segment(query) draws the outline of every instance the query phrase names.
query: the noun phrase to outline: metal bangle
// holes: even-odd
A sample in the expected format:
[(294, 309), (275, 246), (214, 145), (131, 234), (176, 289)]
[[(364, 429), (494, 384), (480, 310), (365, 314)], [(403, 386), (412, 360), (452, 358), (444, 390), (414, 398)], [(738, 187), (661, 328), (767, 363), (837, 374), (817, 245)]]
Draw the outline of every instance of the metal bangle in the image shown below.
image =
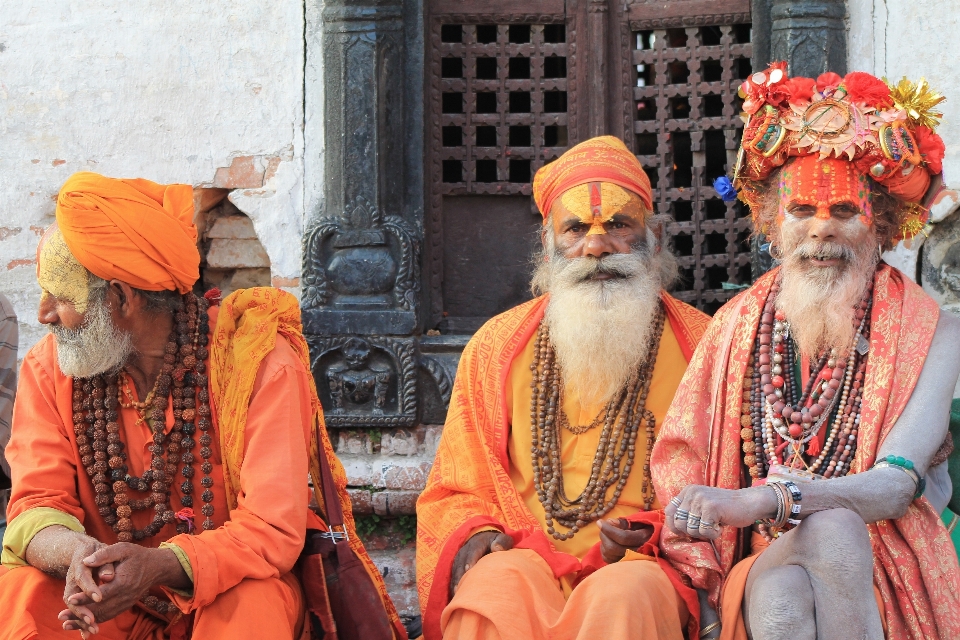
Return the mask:
[(707, 625), (701, 629), (699, 634), (699, 638), (704, 638), (712, 632), (717, 629), (721, 626), (721, 621), (716, 621), (708, 625)]

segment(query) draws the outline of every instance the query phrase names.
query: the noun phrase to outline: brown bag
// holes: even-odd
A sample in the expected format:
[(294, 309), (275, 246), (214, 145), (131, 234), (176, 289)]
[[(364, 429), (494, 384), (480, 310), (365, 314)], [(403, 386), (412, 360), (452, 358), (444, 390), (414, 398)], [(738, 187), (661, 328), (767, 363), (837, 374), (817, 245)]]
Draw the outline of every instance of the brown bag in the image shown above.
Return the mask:
[(319, 457), (320, 482), (329, 531), (307, 530), (306, 543), (298, 561), (298, 567), (306, 605), (311, 614), (311, 638), (327, 640), (393, 640), (392, 626), (376, 586), (360, 560), (349, 545), (341, 504), (327, 459), (321, 449)]

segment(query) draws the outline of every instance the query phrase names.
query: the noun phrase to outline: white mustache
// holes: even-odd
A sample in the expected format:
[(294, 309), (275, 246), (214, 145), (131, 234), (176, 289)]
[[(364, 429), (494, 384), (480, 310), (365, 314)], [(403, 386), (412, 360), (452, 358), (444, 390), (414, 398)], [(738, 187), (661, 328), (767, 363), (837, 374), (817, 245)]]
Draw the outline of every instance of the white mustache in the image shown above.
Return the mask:
[(837, 259), (842, 259), (849, 262), (854, 260), (856, 256), (853, 250), (848, 246), (836, 243), (828, 242), (808, 242), (799, 246), (794, 250), (793, 255), (798, 258), (805, 259), (818, 259), (822, 260)]

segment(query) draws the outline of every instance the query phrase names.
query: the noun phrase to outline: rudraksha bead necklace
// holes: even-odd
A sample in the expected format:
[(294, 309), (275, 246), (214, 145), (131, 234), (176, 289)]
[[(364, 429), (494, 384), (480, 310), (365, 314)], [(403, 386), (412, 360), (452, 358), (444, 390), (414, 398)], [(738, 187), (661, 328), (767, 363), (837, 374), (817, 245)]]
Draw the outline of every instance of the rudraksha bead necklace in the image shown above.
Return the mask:
[[(798, 352), (789, 337), (789, 325), (782, 313), (774, 310), (780, 282), (774, 282), (764, 306), (754, 347), (744, 378), (741, 429), (743, 461), (752, 478), (765, 478), (771, 465), (783, 464), (818, 474), (826, 478), (843, 476), (848, 472), (856, 450), (860, 413), (869, 346), (872, 283), (853, 311), (852, 321), (855, 331), (852, 343), (842, 359), (835, 350), (823, 354), (811, 368), (810, 377), (804, 389), (800, 390)], [(825, 426), (828, 430), (821, 447), (819, 432)]]
[[(664, 324), (664, 311), (661, 303), (656, 311), (647, 357), (625, 386), (613, 397), (602, 414), (602, 430), (587, 485), (579, 496), (571, 501), (565, 495), (561, 456), (561, 433), (566, 421), (563, 416), (561, 373), (546, 325), (542, 323), (535, 338), (531, 388), (531, 449), (535, 490), (544, 509), (547, 532), (556, 540), (569, 540), (587, 524), (603, 517), (616, 505), (634, 464), (637, 435), (642, 422), (646, 431), (646, 450), (644, 459), (642, 492), (645, 510), (651, 509), (654, 498), (650, 476), (650, 458), (655, 439), (655, 416), (645, 407)], [(585, 433), (589, 426), (570, 429), (573, 433)], [(607, 490), (613, 486), (613, 495), (607, 500)], [(566, 528), (566, 532), (557, 531), (556, 524)]]
[[(206, 300), (187, 293), (174, 315), (175, 328), (165, 349), (164, 362), (153, 390), (142, 403), (133, 402), (125, 373), (103, 374), (84, 379), (74, 379), (73, 404), (73, 421), (82, 464), (93, 483), (99, 513), (113, 529), (121, 542), (139, 541), (156, 535), (164, 525), (177, 522), (177, 533), (194, 532), (193, 517), (194, 435), (199, 427), (201, 470), (203, 530), (213, 529), (212, 448), (209, 395), (205, 360), (208, 356), (209, 326)], [(119, 405), (136, 409), (141, 422), (149, 419), (153, 440), (149, 448), (152, 458), (150, 467), (139, 477), (128, 474), (127, 455), (120, 433)], [(179, 463), (183, 465), (179, 471), (184, 480), (180, 486), (182, 510), (175, 513), (170, 504), (170, 488), (176, 477)], [(132, 512), (153, 508), (155, 513), (151, 522), (141, 530), (134, 529)], [(166, 434), (165, 411), (172, 388), (173, 420), (170, 434)], [(144, 499), (130, 499), (128, 490), (150, 493)], [(120, 389), (125, 391), (129, 402), (124, 404)], [(164, 444), (167, 456), (164, 461)]]

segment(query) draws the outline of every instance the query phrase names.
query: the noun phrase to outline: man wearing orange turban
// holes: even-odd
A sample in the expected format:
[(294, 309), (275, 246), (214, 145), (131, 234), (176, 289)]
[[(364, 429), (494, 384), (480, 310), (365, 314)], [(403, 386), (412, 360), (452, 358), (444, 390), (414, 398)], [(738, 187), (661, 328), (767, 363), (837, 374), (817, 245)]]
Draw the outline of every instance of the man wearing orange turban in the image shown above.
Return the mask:
[[(90, 173), (72, 175), (59, 193), (55, 225), (45, 233), (38, 251), (38, 280), (43, 292), (38, 317), (52, 332), (27, 353), (21, 372), (8, 454), (13, 484), (0, 568), (0, 603), (5, 611), (0, 640), (98, 635), (110, 639), (221, 638), (299, 638), (304, 632), (304, 595), (291, 570), (302, 549), (307, 528), (326, 528), (308, 508), (307, 469), (316, 474), (317, 451), (328, 457), (345, 512), (350, 513), (344, 473), (328, 442), (301, 332), (297, 300), (272, 288), (235, 291), (220, 304), (217, 295), (199, 298), (192, 293), (200, 268), (191, 186), (161, 185), (145, 180), (116, 180)], [(379, 586), (400, 638), (405, 636), (379, 577), (351, 530), (350, 542)]]
[(602, 136), (575, 146), (535, 175), (533, 196), (544, 217), (543, 248), (532, 289), (542, 295), (489, 321), (473, 338), (462, 355), (437, 458), (418, 506), (417, 573), (426, 640), (463, 639), (684, 638), (684, 628), (698, 634), (698, 597), (659, 556), (657, 544), (663, 518), (649, 479), (648, 458), (660, 423), (706, 323), (706, 316), (664, 292), (676, 277), (676, 262), (660, 244), (658, 220), (652, 215), (651, 184), (635, 156), (616, 138)]

